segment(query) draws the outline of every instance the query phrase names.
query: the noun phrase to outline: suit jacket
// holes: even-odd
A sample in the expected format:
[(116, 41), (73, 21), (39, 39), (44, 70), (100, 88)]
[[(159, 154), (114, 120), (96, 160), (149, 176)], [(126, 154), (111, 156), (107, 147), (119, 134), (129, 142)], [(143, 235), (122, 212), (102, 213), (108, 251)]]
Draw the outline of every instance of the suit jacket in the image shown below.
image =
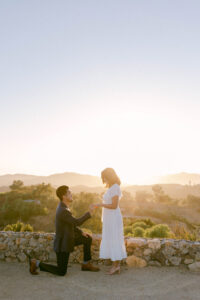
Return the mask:
[(82, 231), (76, 227), (82, 224), (88, 219), (91, 217), (90, 213), (88, 212), (81, 217), (79, 218), (74, 218), (71, 213), (63, 202), (60, 202), (57, 208), (56, 213), (56, 232), (54, 242), (54, 251), (57, 252), (72, 252), (74, 249), (74, 243), (75, 235), (79, 235), (83, 232)]

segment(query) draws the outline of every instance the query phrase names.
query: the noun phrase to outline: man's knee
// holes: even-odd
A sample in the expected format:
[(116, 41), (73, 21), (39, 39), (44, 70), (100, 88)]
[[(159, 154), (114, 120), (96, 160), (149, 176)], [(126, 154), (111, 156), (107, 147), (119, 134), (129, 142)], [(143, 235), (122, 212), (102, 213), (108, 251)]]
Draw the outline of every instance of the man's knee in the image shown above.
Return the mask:
[(91, 236), (87, 236), (85, 240), (86, 243), (88, 244), (92, 244), (92, 237)]

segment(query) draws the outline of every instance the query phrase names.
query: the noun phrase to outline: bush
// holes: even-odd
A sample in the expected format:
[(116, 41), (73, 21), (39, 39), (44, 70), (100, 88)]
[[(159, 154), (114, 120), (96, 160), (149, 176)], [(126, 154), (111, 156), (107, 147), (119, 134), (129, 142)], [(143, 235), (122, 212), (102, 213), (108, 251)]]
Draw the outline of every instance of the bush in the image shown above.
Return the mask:
[(33, 232), (33, 227), (29, 224), (25, 224), (21, 222), (18, 221), (16, 224), (9, 224), (2, 230), (7, 231), (21, 232), (30, 231), (28, 232)]
[(177, 222), (173, 228), (172, 227), (173, 233), (176, 239), (183, 239), (187, 240), (196, 241), (197, 239), (197, 237), (196, 232), (194, 232), (190, 233), (184, 226), (178, 223)]
[(137, 222), (133, 224), (132, 227), (133, 230), (138, 227), (145, 229), (149, 228), (150, 227), (146, 224), (144, 223), (146, 222)]
[(133, 229), (132, 233), (133, 231), (133, 236), (136, 237), (144, 237), (145, 231), (142, 227), (137, 227), (134, 229)]
[(132, 226), (125, 226), (124, 229), (124, 235), (127, 236), (128, 234), (132, 234)]
[(145, 233), (145, 237), (150, 238), (156, 238), (154, 237), (161, 238), (169, 238), (171, 234), (170, 230), (168, 226), (169, 225), (163, 224), (160, 224), (156, 225), (151, 228), (147, 229)]

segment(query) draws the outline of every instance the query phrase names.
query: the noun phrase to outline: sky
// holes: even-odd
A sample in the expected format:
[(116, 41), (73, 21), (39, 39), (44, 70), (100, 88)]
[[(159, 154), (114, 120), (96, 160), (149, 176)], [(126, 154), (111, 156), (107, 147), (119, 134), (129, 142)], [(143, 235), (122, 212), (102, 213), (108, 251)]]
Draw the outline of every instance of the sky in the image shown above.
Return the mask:
[(164, 1), (156, 0), (75, 0), (71, 1), (67, 0), (1, 0), (0, 6), (0, 175), (20, 173), (40, 175), (49, 175), (54, 173), (73, 172), (100, 176), (101, 171), (107, 167), (113, 167), (123, 183), (136, 184), (148, 184), (153, 177), (182, 172), (200, 173), (200, 145), (199, 136), (200, 120), (199, 116), (200, 108), (200, 20), (199, 16), (200, 4), (199, 0), (168, 0)]

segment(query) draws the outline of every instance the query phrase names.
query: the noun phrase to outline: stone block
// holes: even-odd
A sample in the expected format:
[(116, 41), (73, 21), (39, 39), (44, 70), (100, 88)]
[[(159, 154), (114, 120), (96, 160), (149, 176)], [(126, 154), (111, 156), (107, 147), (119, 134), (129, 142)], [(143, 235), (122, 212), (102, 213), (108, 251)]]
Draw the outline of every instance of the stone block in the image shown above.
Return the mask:
[(147, 266), (147, 262), (145, 260), (135, 256), (136, 255), (131, 255), (133, 256), (128, 256), (126, 260), (127, 265), (130, 267), (142, 268)]
[(153, 240), (149, 240), (147, 243), (149, 248), (154, 249), (152, 250), (157, 250), (161, 248), (161, 243), (159, 239), (151, 239)]
[(200, 262), (197, 262), (193, 263), (189, 265), (188, 266), (189, 270), (192, 271), (200, 271)]
[(127, 247), (135, 248), (140, 247), (145, 247), (147, 245), (147, 241), (145, 239), (139, 238), (131, 238), (127, 239)]

